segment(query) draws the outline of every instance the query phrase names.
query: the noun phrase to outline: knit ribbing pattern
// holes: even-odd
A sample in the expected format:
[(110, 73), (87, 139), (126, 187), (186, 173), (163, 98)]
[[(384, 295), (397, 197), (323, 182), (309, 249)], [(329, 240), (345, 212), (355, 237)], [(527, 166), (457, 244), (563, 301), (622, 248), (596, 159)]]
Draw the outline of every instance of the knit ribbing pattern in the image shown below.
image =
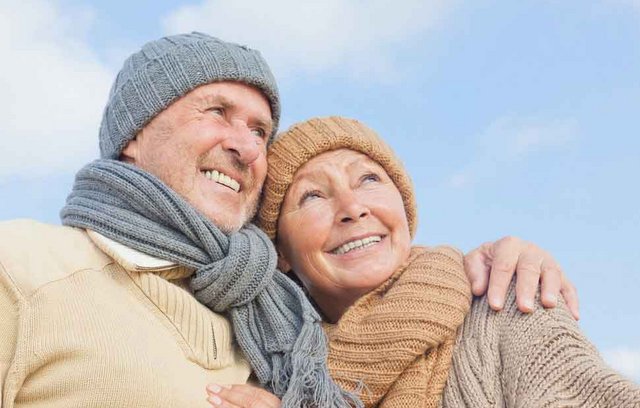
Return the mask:
[[(206, 407), (203, 385), (212, 382), (225, 384), (245, 382), (250, 374), (249, 364), (230, 340), (233, 334), (228, 319), (209, 311), (192, 296), (187, 300), (214, 323), (219, 359), (228, 363), (221, 369), (207, 369), (191, 360), (187, 344), (155, 305), (158, 300), (152, 291), (148, 297), (133, 282), (127, 269), (102, 251), (101, 242), (95, 242), (81, 229), (43, 224), (27, 220), (0, 222), (0, 385), (2, 408), (44, 407), (48, 408), (165, 407)], [(197, 322), (182, 320), (181, 332), (193, 331)], [(173, 283), (163, 279), (160, 283), (178, 289)], [(160, 296), (176, 293), (168, 290), (156, 292)], [(156, 269), (141, 274), (156, 276)]]
[(344, 393), (330, 378), (326, 366), (326, 341), (319, 323), (320, 318), (299, 288), (281, 273), (276, 273), (276, 253), (268, 237), (254, 226), (250, 225), (228, 236), (154, 176), (130, 164), (112, 160), (97, 160), (78, 171), (73, 189), (61, 214), (62, 224), (94, 230), (115, 241), (156, 257), (174, 262), (196, 270), (190, 284), (197, 299), (216, 312), (225, 313), (230, 317), (236, 339), (261, 383), (281, 398), (283, 407), (319, 406), (328, 407), (346, 407), (356, 403), (348, 393)]
[(402, 197), (411, 236), (415, 234), (417, 222), (417, 208), (411, 179), (390, 147), (372, 130), (356, 120), (339, 117), (328, 117), (311, 119), (295, 125), (279, 135), (268, 151), (268, 172), (263, 191), (263, 200), (257, 216), (257, 223), (272, 240), (276, 237), (277, 223), (284, 198), (297, 170), (312, 158), (325, 152), (343, 148), (353, 150), (364, 154), (382, 166), (400, 192)]
[(475, 299), (456, 340), (452, 367), (442, 401), (443, 407), (534, 407), (557, 408), (563, 407), (608, 408), (640, 408), (640, 387), (617, 373), (606, 365), (596, 350), (585, 337), (563, 303), (553, 309), (543, 309), (536, 300), (536, 310), (531, 314), (524, 314), (518, 311), (515, 299), (515, 284), (511, 284), (503, 312), (495, 312), (491, 310), (485, 297)]
[(405, 265), (381, 286), (361, 298), (345, 312), (336, 325), (324, 324), (330, 341), (328, 365), (335, 380), (345, 388), (352, 389), (360, 384), (362, 390), (360, 396), (367, 407), (436, 407), (448, 375), (457, 328), (461, 325), (471, 302), (470, 287), (464, 271), (461, 254), (452, 248), (440, 247), (433, 249), (414, 247)]
[(125, 61), (113, 84), (100, 127), (100, 149), (102, 158), (117, 159), (125, 145), (154, 117), (177, 99), (200, 85), (221, 81), (237, 81), (256, 87), (266, 96), (270, 104), (273, 123), (273, 136), (277, 130), (280, 114), (279, 95), (275, 79), (268, 65), (258, 51), (197, 32), (165, 37), (148, 43)]
[[(198, 308), (193, 299), (187, 292), (158, 275), (153, 273), (128, 272), (132, 280), (155, 306), (164, 314), (184, 340), (189, 347), (187, 357), (206, 369), (218, 369), (226, 365), (229, 361), (224, 361), (218, 357), (215, 332), (215, 324), (212, 320), (211, 314), (206, 312), (206, 309)], [(229, 339), (222, 338), (217, 341), (225, 345)]]

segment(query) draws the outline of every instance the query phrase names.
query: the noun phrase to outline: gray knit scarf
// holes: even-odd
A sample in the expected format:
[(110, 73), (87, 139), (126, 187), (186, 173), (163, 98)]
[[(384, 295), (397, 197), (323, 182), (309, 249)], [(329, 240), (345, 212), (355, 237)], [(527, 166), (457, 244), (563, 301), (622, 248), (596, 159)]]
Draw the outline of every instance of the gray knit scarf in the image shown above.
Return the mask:
[(283, 407), (341, 407), (362, 406), (361, 402), (351, 394), (340, 389), (330, 377), (326, 366), (327, 346), (318, 315), (299, 288), (283, 274), (276, 271), (276, 253), (268, 237), (255, 226), (249, 225), (238, 232), (226, 235), (156, 177), (132, 165), (117, 161), (100, 159), (78, 171), (73, 188), (61, 213), (62, 224), (93, 230), (127, 246), (153, 256), (195, 269), (191, 284), (197, 299), (216, 312), (224, 313), (231, 319), (236, 339), (262, 385), (281, 398)]

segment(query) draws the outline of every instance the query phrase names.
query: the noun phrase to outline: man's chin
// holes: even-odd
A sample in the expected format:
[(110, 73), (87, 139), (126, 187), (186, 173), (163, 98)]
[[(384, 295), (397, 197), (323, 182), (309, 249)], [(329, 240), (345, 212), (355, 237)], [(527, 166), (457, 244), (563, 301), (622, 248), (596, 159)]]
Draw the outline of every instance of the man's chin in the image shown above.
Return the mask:
[(237, 224), (233, 224), (215, 223), (216, 226), (224, 233), (228, 235), (238, 232), (244, 224), (243, 224), (239, 226)]
[(224, 214), (212, 214), (207, 216), (221, 231), (227, 234), (238, 232), (241, 228), (250, 223), (256, 211), (248, 212), (245, 208), (238, 210), (236, 209), (232, 217), (229, 217), (230, 213)]
[(212, 221), (214, 225), (226, 234), (234, 233), (239, 231), (246, 222), (244, 221), (245, 217), (234, 217), (234, 220), (227, 217), (216, 215), (208, 217), (210, 221)]
[(200, 211), (222, 231), (227, 234), (230, 234), (238, 231), (252, 220), (257, 211), (258, 200), (254, 199), (248, 206), (246, 205), (239, 207), (241, 208), (225, 205), (218, 205), (213, 209), (211, 205), (205, 211)]

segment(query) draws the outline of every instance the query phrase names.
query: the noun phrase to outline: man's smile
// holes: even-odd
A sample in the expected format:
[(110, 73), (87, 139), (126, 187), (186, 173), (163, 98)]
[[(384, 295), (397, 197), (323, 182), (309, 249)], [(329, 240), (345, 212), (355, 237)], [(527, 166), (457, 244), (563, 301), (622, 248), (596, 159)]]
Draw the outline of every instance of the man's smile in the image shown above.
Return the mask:
[(217, 170), (206, 170), (201, 172), (206, 178), (217, 183), (227, 187), (237, 192), (241, 191), (240, 190), (240, 183), (235, 179)]

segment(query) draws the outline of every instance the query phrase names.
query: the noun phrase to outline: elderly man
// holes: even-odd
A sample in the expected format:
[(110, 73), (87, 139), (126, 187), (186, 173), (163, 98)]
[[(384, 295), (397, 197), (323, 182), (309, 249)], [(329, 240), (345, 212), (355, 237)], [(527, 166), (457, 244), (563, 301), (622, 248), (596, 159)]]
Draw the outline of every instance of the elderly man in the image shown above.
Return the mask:
[[(266, 63), (257, 51), (194, 32), (153, 41), (127, 59), (112, 88), (100, 128), (101, 158), (81, 169), (61, 215), (64, 227), (22, 220), (0, 224), (0, 405), (7, 407), (130, 407), (155, 406), (187, 407), (206, 406), (206, 383), (245, 383), (252, 372), (259, 382), (281, 398), (283, 406), (348, 406), (359, 403), (332, 382), (325, 366), (326, 348), (318, 316), (299, 289), (275, 269), (276, 255), (267, 237), (249, 223), (255, 211), (266, 172), (265, 150), (277, 127), (281, 109), (275, 81)], [(542, 264), (551, 298), (560, 290), (561, 273), (545, 252), (512, 239), (479, 248), (468, 259), (479, 292), (487, 286), (488, 261), (509, 265), (506, 274), (492, 274), (492, 289), (498, 294), (497, 307), (519, 257), (535, 261), (536, 267), (522, 282), (532, 298)]]

